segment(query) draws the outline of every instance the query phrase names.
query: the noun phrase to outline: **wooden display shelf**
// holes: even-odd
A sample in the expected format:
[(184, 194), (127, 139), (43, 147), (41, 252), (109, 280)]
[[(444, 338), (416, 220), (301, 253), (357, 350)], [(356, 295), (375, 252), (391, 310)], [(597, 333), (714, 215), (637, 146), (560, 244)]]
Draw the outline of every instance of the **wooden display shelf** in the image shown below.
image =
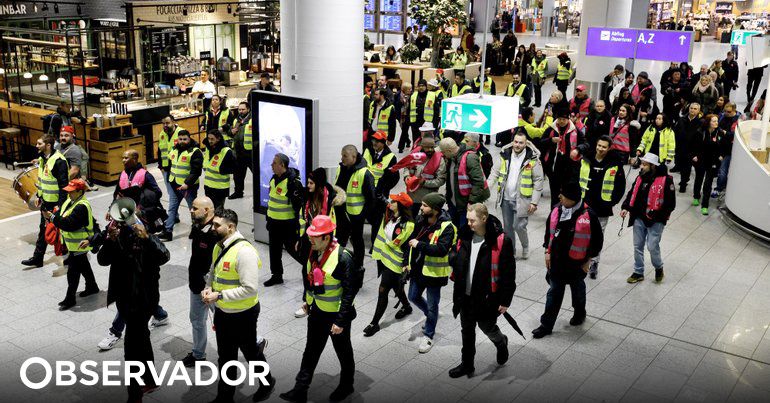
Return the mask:
[(66, 67), (70, 69), (78, 69), (82, 68), (86, 69), (99, 68), (99, 65), (94, 64), (90, 65), (81, 65), (76, 63), (72, 63), (68, 64), (67, 63), (46, 61), (37, 59), (31, 59), (30, 62), (62, 67)]
[(112, 184), (118, 180), (121, 172), (123, 171), (122, 156), (126, 150), (133, 149), (139, 153), (139, 160), (142, 164), (146, 164), (146, 156), (144, 150), (144, 139), (140, 136), (135, 136), (129, 138), (107, 142), (92, 140), (90, 143), (90, 164), (91, 175), (93, 179), (104, 184)]

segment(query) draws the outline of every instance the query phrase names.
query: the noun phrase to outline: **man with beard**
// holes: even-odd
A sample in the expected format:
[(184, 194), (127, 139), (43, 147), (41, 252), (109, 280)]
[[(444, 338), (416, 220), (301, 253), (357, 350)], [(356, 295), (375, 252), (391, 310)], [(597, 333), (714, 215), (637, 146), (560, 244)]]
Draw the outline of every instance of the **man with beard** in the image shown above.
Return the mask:
[(693, 146), (698, 143), (698, 139), (703, 129), (703, 121), (701, 117), (700, 105), (696, 102), (692, 102), (689, 106), (687, 115), (679, 119), (674, 127), (676, 148), (675, 155), (675, 165), (671, 172), (681, 172), (679, 186), (679, 193), (685, 193), (689, 182), (693, 166), (692, 155), (694, 151)]
[(173, 149), (176, 146), (179, 132), (185, 130), (177, 124), (174, 117), (171, 114), (162, 119), (162, 129), (158, 136), (158, 147), (156, 155), (158, 156), (158, 166), (163, 174), (164, 181), (166, 185), (167, 193), (171, 194), (173, 190), (168, 180), (170, 167), (171, 163), (169, 159), (169, 154)]
[[(420, 127), (429, 122), (434, 127), (438, 127), (440, 115), (440, 102), (438, 102), (437, 93), (428, 91), (427, 86), (427, 81), (422, 79), (418, 82), (417, 91), (411, 95), (407, 110), (409, 126), (411, 128), (412, 142), (416, 142), (420, 137)], [(400, 150), (402, 147), (403, 140), (399, 145)]]
[(531, 96), (529, 89), (527, 85), (521, 82), (520, 75), (519, 73), (512, 73), (512, 82), (508, 86), (506, 90), (504, 95), (510, 97), (519, 96), (519, 109), (521, 110), (529, 105)]
[[(397, 172), (392, 172), (390, 168), (395, 165), (397, 159), (390, 149), (386, 144), (388, 140), (387, 135), (382, 131), (377, 131), (372, 138), (372, 147), (364, 151), (363, 157), (367, 164), (367, 168), (372, 175), (374, 180), (375, 192), (375, 198), (369, 212), (369, 221), (372, 227), (371, 234), (371, 244), (373, 249), (375, 239), (379, 231), (379, 227), (387, 205), (387, 196), (397, 183), (399, 178)], [(372, 250), (370, 247), (369, 253), (371, 256)]]
[(394, 109), (393, 105), (386, 96), (387, 88), (381, 87), (374, 90), (374, 98), (369, 109), (370, 112), (368, 120), (369, 124), (369, 134), (368, 139), (371, 140), (371, 136), (376, 132), (381, 131), (386, 133), (387, 143), (392, 143), (395, 138), (396, 130), (396, 120), (397, 114)]
[[(219, 240), (215, 245), (212, 255), (213, 264), (208, 275), (206, 286), (200, 294), (204, 303), (215, 307), (213, 322), (216, 332), (218, 359), (218, 367), (221, 372), (226, 363), (238, 360), (239, 349), (247, 361), (266, 362), (266, 358), (257, 345), (257, 324), (260, 308), (257, 286), (258, 282), (258, 270), (261, 266), (261, 261), (254, 246), (244, 238), (237, 228), (238, 216), (234, 211), (227, 209), (217, 209), (212, 222), (212, 229)], [(230, 379), (236, 379), (237, 368), (231, 365), (219, 380), (215, 402), (232, 402), (236, 389), (236, 385), (228, 385), (224, 379), (225, 375)], [(268, 373), (265, 377), (267, 384), (261, 383), (252, 400), (256, 402), (268, 398), (275, 385), (275, 379)]]
[(235, 170), (233, 175), (234, 185), (234, 192), (227, 198), (230, 200), (238, 199), (244, 197), (244, 185), (247, 168), (253, 175), (252, 166), (253, 132), (252, 115), (250, 109), (250, 104), (247, 102), (241, 102), (238, 107), (238, 114), (231, 129), (233, 137), (233, 147), (235, 152), (236, 162)]
[(168, 215), (165, 225), (165, 231), (160, 236), (160, 240), (169, 241), (173, 238), (173, 229), (178, 217), (178, 209), (183, 199), (187, 202), (188, 208), (192, 208), (192, 202), (197, 196), (203, 164), (203, 155), (196, 141), (190, 138), (189, 132), (183, 130), (178, 133), (177, 143), (169, 154), (170, 166), (168, 167), (170, 190), (169, 196)]
[[(148, 325), (148, 321), (158, 307), (160, 267), (170, 259), (169, 252), (157, 237), (147, 232), (146, 228), (140, 223), (129, 226), (122, 222), (114, 221), (106, 228), (106, 239), (97, 256), (98, 264), (110, 267), (107, 303), (115, 302), (120, 316), (125, 320), (126, 328), (124, 354), (124, 361), (153, 362), (154, 358)], [(144, 385), (140, 386), (133, 377), (128, 386), (128, 401), (141, 401), (143, 394), (149, 393), (158, 388), (148, 370), (142, 377)]]
[(59, 136), (59, 150), (67, 160), (69, 167), (69, 179), (83, 178), (87, 178), (88, 174), (88, 155), (82, 151), (81, 147), (75, 144), (75, 129), (71, 126), (62, 126)]
[(355, 262), (359, 267), (363, 265), (364, 253), (363, 227), (368, 213), (372, 207), (375, 199), (375, 192), (374, 177), (368, 169), (365, 161), (354, 145), (347, 145), (342, 148), (341, 155), (341, 161), (336, 172), (334, 184), (345, 191), (347, 196), (344, 206), (334, 207), (337, 221), (337, 238), (341, 246), (346, 246), (349, 239), (353, 247)]

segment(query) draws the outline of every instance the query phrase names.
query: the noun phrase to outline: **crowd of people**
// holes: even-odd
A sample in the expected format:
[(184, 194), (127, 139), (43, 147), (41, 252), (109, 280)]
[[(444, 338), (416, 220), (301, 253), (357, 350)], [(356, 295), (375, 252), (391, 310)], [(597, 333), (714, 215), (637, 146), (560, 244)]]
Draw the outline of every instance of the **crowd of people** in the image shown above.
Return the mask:
[[(650, 252), (656, 282), (665, 279), (659, 241), (676, 203), (676, 184), (669, 172), (681, 172), (678, 192), (687, 192), (691, 171), (696, 170), (692, 204), (708, 215), (710, 200), (725, 191), (735, 127), (743, 116), (728, 96), (737, 86), (738, 68), (731, 54), (694, 74), (686, 63), (670, 65), (657, 89), (645, 71), (635, 75), (618, 66), (606, 76), (607, 91), (592, 99), (583, 85), (577, 85), (570, 100), (565, 93), (575, 74), (568, 55), (560, 55), (554, 90), (538, 120), (530, 102), (539, 108), (545, 71), (543, 53), (532, 46), (510, 57), (511, 81), (502, 95), (520, 97), (519, 126), (495, 136), (499, 154), (487, 149), (492, 137), (441, 129), (439, 115), (441, 100), (471, 92), (497, 93), (493, 80), (469, 82), (459, 70), (451, 83), (443, 77), (395, 86), (385, 77), (364, 86), (363, 146), (344, 145), (333, 179), (321, 167), (310, 172), (304, 185), (283, 152), (273, 158), (267, 214), (270, 277), (262, 285), (269, 288), (284, 283), (282, 256), (285, 251), (302, 266), (303, 291), (295, 317), (308, 317), (306, 345), (294, 387), (280, 398), (303, 403), (326, 342), (330, 337), (341, 366), (340, 383), (329, 398), (337, 402), (352, 394), (355, 366), (349, 325), (358, 316), (353, 302), (362, 285), (367, 252), (376, 263), (379, 286), (375, 311), (363, 331), (366, 338), (377, 335), (392, 290), (398, 299), (396, 321), (414, 313), (413, 305), (425, 318), (418, 352), (429, 353), (435, 342), (442, 287), (453, 285), (452, 313), (460, 318), (462, 333), (461, 363), (448, 373), (453, 378), (474, 374), (475, 329), (478, 325), (496, 347), (497, 364), (508, 361), (508, 340), (496, 323), (500, 314), (521, 333), (508, 311), (516, 288), (516, 260), (530, 259), (529, 220), (539, 208), (548, 210), (542, 246), (548, 291), (544, 312), (532, 337), (541, 338), (551, 334), (568, 284), (571, 290), (574, 313), (569, 323), (577, 327), (586, 320), (586, 277), (597, 279), (607, 221), (617, 211), (633, 230), (634, 266), (627, 283), (645, 280), (644, 248)], [(49, 133), (38, 139), (40, 234), (33, 257), (21, 263), (40, 267), (48, 243), (66, 258), (68, 286), (61, 311), (76, 306), (76, 300), (99, 292), (87, 254), (96, 252), (99, 265), (110, 266), (108, 303), (116, 302), (118, 313), (99, 349), (112, 349), (125, 332), (125, 360), (152, 361), (153, 355), (148, 329), (168, 323), (168, 314), (159, 304), (159, 269), (172, 255), (162, 241), (172, 241), (182, 199), (191, 212), (189, 279), (192, 349), (182, 360), (189, 368), (206, 358), (207, 316), (213, 312), (219, 368), (242, 353), (249, 360), (264, 360), (265, 339), (256, 334), (260, 309), (257, 270), (263, 265), (255, 249), (238, 230), (238, 214), (224, 207), (227, 200), (243, 197), (244, 178), (251, 165), (253, 144), (250, 105), (244, 102), (231, 112), (215, 94), (200, 129), (207, 134), (201, 146), (170, 116), (164, 118), (157, 153), (169, 203), (161, 205), (162, 190), (135, 150), (127, 150), (104, 230), (100, 228), (85, 193), (88, 187), (72, 159), (55, 147), (56, 139)], [(131, 382), (128, 399), (137, 400), (157, 387), (147, 375), (144, 386)], [(268, 397), (276, 383), (270, 375), (253, 397), (255, 402)], [(216, 401), (231, 401), (236, 389), (220, 380)], [(60, 149), (71, 143), (72, 127), (60, 126)], [(763, 112), (765, 93), (750, 111), (752, 119)], [(366, 225), (371, 226), (368, 252), (364, 235)], [(640, 168), (626, 187), (630, 167)], [(501, 218), (490, 213), (490, 206), (500, 206)], [(490, 187), (496, 185), (498, 199), (491, 201)], [(543, 208), (545, 182), (551, 197)], [(76, 294), (81, 274), (87, 286)], [(756, 95), (756, 87), (746, 89), (751, 101)], [(395, 142), (401, 155), (400, 159), (389, 147)], [(657, 106), (658, 90), (663, 96), (663, 105)], [(405, 192), (394, 191), (403, 181)], [(205, 196), (197, 195), (202, 181)]]

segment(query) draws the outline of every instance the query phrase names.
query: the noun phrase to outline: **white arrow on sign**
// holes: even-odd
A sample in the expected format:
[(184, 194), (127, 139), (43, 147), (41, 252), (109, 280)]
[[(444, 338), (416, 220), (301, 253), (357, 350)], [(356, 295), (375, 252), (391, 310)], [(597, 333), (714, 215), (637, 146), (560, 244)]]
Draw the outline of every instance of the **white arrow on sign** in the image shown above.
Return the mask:
[(680, 41), (680, 45), (683, 45), (685, 40), (687, 37), (683, 35), (682, 35), (679, 37)]
[(478, 109), (474, 109), (473, 115), (469, 117), (469, 120), (476, 123), (472, 126), (475, 128), (480, 128), (483, 124), (487, 122), (487, 117)]

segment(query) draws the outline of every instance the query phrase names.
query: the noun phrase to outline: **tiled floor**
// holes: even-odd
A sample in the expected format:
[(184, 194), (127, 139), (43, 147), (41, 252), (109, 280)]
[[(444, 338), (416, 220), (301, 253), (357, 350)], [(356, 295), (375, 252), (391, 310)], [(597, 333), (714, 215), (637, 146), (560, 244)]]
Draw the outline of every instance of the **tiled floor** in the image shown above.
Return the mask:
[[(662, 243), (667, 278), (660, 285), (648, 280), (632, 286), (624, 281), (632, 270), (631, 230), (625, 229), (617, 236), (622, 221), (616, 217), (609, 222), (599, 280), (588, 280), (588, 318), (584, 326), (570, 327), (567, 302), (551, 337), (533, 341), (528, 333), (538, 325), (547, 289), (539, 244), (543, 234), (546, 209), (540, 209), (530, 221), (531, 259), (517, 262), (517, 290), (511, 310), (526, 333), (525, 341), (501, 320), (499, 324), (510, 340), (511, 359), (504, 367), (494, 364), (494, 346), (479, 332), (475, 377), (450, 380), (446, 371), (460, 362), (460, 323), (451, 316), (451, 288), (444, 287), (435, 348), (428, 354), (418, 354), (421, 315), (415, 314), (396, 322), (391, 308), (386, 313), (380, 334), (365, 339), (361, 331), (371, 318), (375, 306), (377, 282), (373, 262), (367, 258), (367, 282), (355, 301), (359, 312), (352, 330), (357, 366), (355, 401), (473, 402), (492, 401), (767, 401), (770, 397), (770, 269), (770, 248), (729, 227), (715, 210), (706, 218), (689, 205), (689, 196), (678, 193), (678, 206), (665, 230)], [(45, 268), (24, 270), (17, 262), (30, 255), (37, 230), (38, 216), (0, 220), (0, 235), (5, 245), (0, 251), (0, 282), (6, 302), (0, 306), (0, 395), (3, 401), (118, 401), (125, 398), (124, 388), (96, 386), (49, 387), (40, 391), (25, 389), (19, 381), (20, 364), (33, 355), (50, 360), (120, 360), (124, 354), (122, 341), (112, 351), (98, 352), (96, 345), (108, 329), (116, 308), (106, 306), (106, 292), (79, 301), (77, 308), (61, 313), (55, 308), (67, 285), (64, 277), (51, 277), (61, 259), (49, 256)], [(287, 282), (281, 286), (259, 290), (262, 307), (258, 329), (270, 342), (265, 354), (279, 382), (271, 400), (292, 387), (304, 346), (306, 320), (293, 318), (301, 293), (298, 265), (285, 256)], [(190, 350), (191, 332), (188, 317), (189, 294), (187, 279), (189, 217), (184, 214), (173, 241), (168, 244), (173, 259), (162, 268), (161, 303), (171, 316), (170, 324), (152, 331), (156, 362), (180, 359)], [(312, 401), (325, 401), (337, 383), (339, 367), (330, 345), (326, 348), (309, 394)], [(178, 385), (162, 387), (145, 401), (208, 401), (214, 398), (215, 387), (190, 387)], [(226, 204), (242, 214), (241, 232), (251, 232), (250, 197)], [(98, 218), (108, 206), (110, 190), (89, 194)], [(98, 283), (106, 289), (108, 269), (97, 266), (92, 256)], [(722, 45), (703, 45), (694, 54), (722, 53)], [(208, 359), (216, 359), (214, 333), (209, 331)], [(247, 400), (256, 388), (243, 387), (238, 390), (238, 400)], [(259, 254), (267, 261), (267, 246), (258, 243)], [(39, 380), (40, 370), (31, 375), (32, 380)], [(260, 273), (263, 280), (268, 276), (267, 268)], [(657, 83), (659, 71), (651, 73)]]

